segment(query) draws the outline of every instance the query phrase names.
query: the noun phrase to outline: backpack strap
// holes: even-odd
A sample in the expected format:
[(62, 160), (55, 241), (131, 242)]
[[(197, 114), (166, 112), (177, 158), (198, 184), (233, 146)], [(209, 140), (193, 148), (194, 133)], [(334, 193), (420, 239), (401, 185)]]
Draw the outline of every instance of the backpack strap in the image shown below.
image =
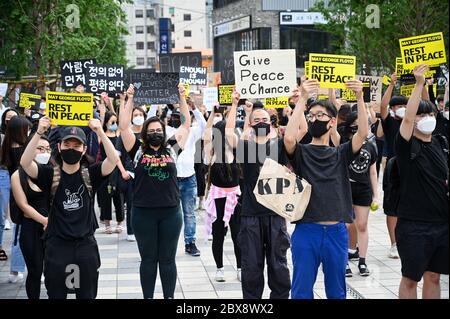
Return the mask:
[(81, 172), (82, 179), (84, 184), (88, 191), (89, 197), (90, 195), (91, 200), (93, 200), (93, 190), (88, 167), (82, 167)]
[(434, 136), (438, 141), (440, 144), (442, 149), (448, 160), (449, 152), (449, 144), (448, 140), (445, 135), (440, 134), (438, 134)]
[[(52, 182), (50, 194), (50, 207), (54, 206), (53, 205), (53, 201), (58, 187), (60, 182), (61, 174), (61, 169), (59, 165), (54, 166), (54, 172)], [(93, 200), (93, 190), (88, 167), (82, 167), (81, 170), (81, 174), (83, 182), (88, 191), (89, 197), (90, 195), (91, 200)]]

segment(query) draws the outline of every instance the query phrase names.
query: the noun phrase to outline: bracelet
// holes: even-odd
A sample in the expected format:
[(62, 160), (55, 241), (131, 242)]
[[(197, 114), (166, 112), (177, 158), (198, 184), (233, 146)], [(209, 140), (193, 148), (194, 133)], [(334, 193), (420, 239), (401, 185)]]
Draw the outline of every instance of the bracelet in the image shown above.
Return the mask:
[(36, 130), (36, 134), (40, 136), (42, 136), (46, 133), (44, 132), (45, 133), (40, 133), (37, 131)]

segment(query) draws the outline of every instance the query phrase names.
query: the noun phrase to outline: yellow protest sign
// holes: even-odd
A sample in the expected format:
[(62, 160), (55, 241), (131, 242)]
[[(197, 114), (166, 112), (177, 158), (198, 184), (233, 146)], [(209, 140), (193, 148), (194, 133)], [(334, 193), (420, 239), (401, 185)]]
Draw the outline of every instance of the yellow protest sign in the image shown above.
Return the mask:
[(309, 66), (310, 68), (309, 63), (309, 61), (305, 61), (304, 63), (305, 75), (308, 79), (310, 75), (309, 74)]
[(86, 94), (51, 92), (47, 91), (46, 94), (46, 113), (51, 120), (52, 124), (72, 126), (87, 126), (90, 119), (93, 119), (93, 94), (90, 93)]
[[(348, 102), (356, 102), (357, 100), (355, 93), (352, 90), (348, 89), (342, 89), (341, 92), (341, 99), (343, 99), (347, 101)], [(364, 102), (370, 102), (371, 97), (370, 94), (370, 82), (363, 82), (363, 92)]]
[(391, 83), (391, 78), (389, 76), (385, 75), (383, 77), (382, 83), (387, 86)]
[(399, 78), (402, 75), (408, 74), (412, 74), (413, 72), (413, 70), (408, 68), (405, 68), (404, 65), (403, 60), (401, 57), (397, 57), (396, 60), (396, 67), (395, 65), (396, 74)]
[(399, 39), (401, 53), (404, 65), (406, 65), (403, 67), (412, 69), (415, 65), (422, 64), (426, 64), (433, 66), (447, 63), (446, 62), (446, 55), (443, 34), (442, 32), (410, 37), (408, 38)]
[(404, 85), (400, 87), (400, 95), (402, 95), (406, 97), (410, 97), (415, 86), (415, 84), (411, 84), (409, 85)]
[(232, 94), (234, 87), (234, 85), (218, 85), (218, 100), (220, 105), (231, 105), (232, 103)]
[(185, 88), (185, 96), (188, 97), (189, 95), (190, 84), (186, 83), (183, 84)]
[(20, 94), (19, 101), (19, 107), (24, 107), (22, 108), (28, 109), (30, 108), (37, 103), (40, 103), (41, 99), (41, 96), (36, 94), (24, 93), (21, 92)]
[(355, 79), (356, 75), (356, 57), (354, 56), (335, 55), (310, 53), (309, 60), (310, 78), (319, 80), (321, 88), (336, 88), (345, 89), (345, 83), (350, 80)]
[(278, 97), (274, 98), (265, 98), (264, 100), (264, 104), (265, 108), (284, 108), (288, 106), (288, 97)]

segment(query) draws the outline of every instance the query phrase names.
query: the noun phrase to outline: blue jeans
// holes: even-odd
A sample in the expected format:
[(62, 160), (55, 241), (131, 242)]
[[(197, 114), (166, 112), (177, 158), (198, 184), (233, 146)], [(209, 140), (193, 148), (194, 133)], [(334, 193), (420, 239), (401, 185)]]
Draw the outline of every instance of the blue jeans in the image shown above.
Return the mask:
[(0, 169), (0, 246), (2, 246), (3, 235), (5, 223), (7, 209), (8, 207), (10, 195), (10, 179), (8, 170)]
[(178, 180), (178, 184), (180, 192), (182, 209), (184, 218), (184, 234), (185, 244), (190, 244), (195, 242), (196, 226), (195, 206), (197, 193), (197, 185), (196, 178), (195, 174), (192, 176), (184, 179)]
[[(13, 231), (12, 235), (13, 235), (11, 247), (11, 264), (10, 271), (13, 272), (22, 272), (22, 274), (25, 270), (25, 262), (20, 246), (19, 241), (21, 229), (21, 227), (15, 224), (13, 224)], [(16, 245), (14, 245), (14, 241), (17, 227), (19, 227), (19, 232), (17, 237), (17, 241)]]
[(292, 299), (314, 299), (313, 288), (316, 280), (318, 269), (321, 263), (323, 269), (326, 295), (328, 299), (346, 299), (345, 271), (348, 258), (348, 235), (345, 223), (341, 223), (330, 225), (324, 225), (312, 223), (305, 223), (303, 224), (297, 224), (291, 238), (292, 248), (293, 270), (293, 276), (291, 292)]

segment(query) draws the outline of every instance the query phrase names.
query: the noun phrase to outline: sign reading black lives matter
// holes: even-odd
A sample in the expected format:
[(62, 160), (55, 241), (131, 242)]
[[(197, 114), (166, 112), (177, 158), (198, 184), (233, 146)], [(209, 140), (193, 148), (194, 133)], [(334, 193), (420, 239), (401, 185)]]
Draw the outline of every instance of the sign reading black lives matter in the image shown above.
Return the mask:
[(234, 52), (234, 61), (236, 88), (242, 98), (271, 98), (291, 95), (293, 90), (296, 86), (296, 69), (295, 50), (258, 50), (254, 51), (246, 51)]
[(118, 93), (123, 92), (125, 89), (123, 78), (124, 78), (124, 67), (121, 65), (99, 64), (95, 64), (93, 65), (89, 65), (86, 74), (86, 91), (92, 93), (99, 94), (103, 92), (107, 92), (109, 96), (114, 97)]
[(190, 52), (188, 53), (183, 53), (161, 54), (159, 55), (160, 65), (160, 72), (181, 72), (181, 66), (196, 67), (202, 67), (202, 61), (201, 52)]
[(178, 92), (179, 77), (179, 73), (156, 73), (150, 69), (140, 69), (138, 70), (126, 70), (125, 75), (125, 83), (128, 88), (129, 83), (134, 85), (135, 89), (134, 101), (135, 105), (150, 104), (175, 104), (179, 103), (179, 90)]
[(181, 66), (180, 71), (180, 82), (184, 84), (195, 85), (199, 85), (206, 86), (207, 84), (207, 68), (199, 67), (195, 67)]
[(61, 79), (62, 83), (61, 84), (63, 88), (72, 88), (77, 86), (81, 84), (86, 85), (85, 73), (87, 72), (87, 68), (89, 65), (96, 64), (96, 59), (84, 59), (80, 60), (60, 61)]

